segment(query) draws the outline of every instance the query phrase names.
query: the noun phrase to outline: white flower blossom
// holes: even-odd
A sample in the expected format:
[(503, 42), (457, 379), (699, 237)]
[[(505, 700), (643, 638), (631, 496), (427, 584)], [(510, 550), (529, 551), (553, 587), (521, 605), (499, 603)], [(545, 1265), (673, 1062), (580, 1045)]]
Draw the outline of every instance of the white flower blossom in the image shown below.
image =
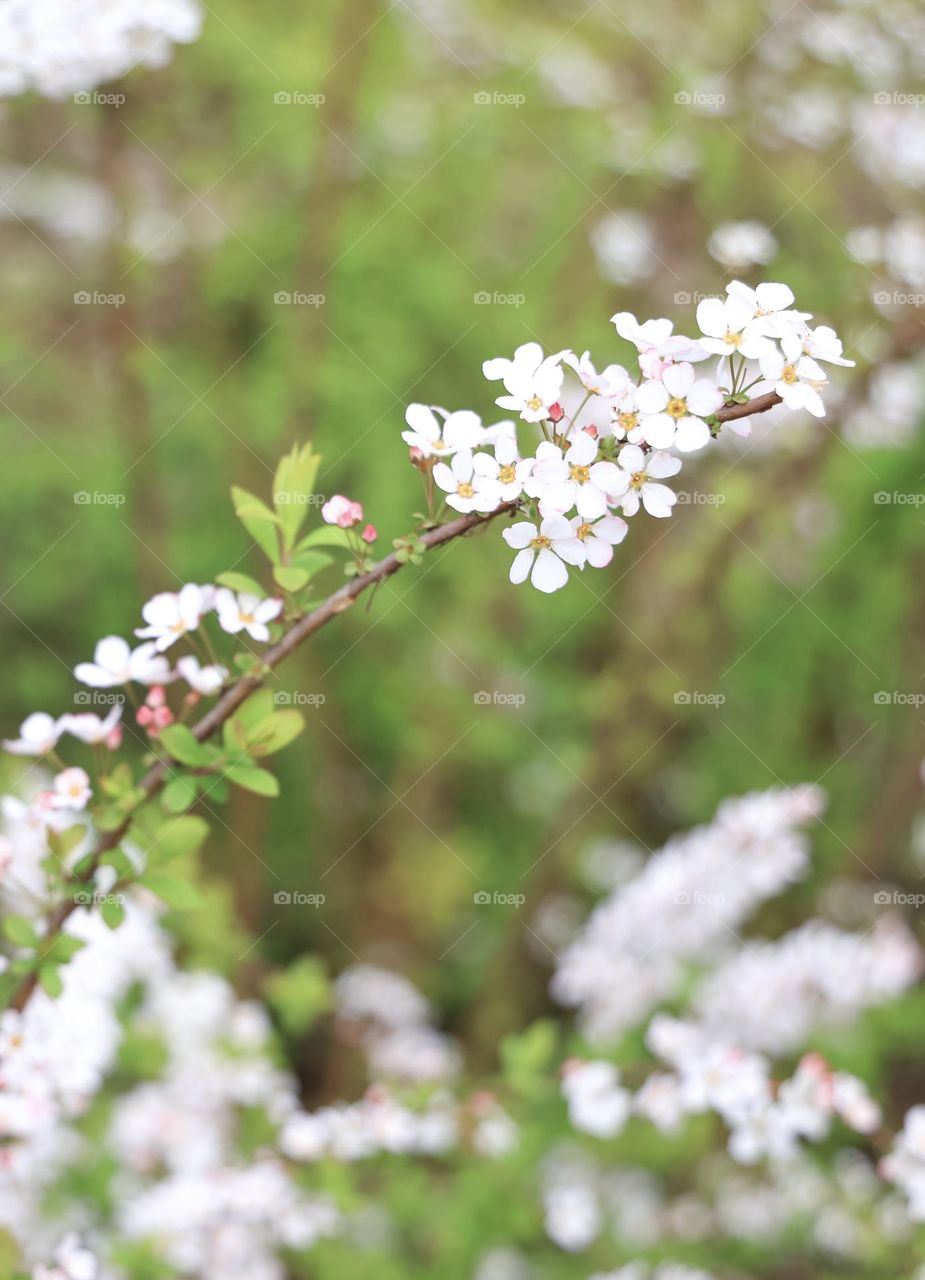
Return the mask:
[(74, 675), (81, 682), (95, 688), (112, 687), (134, 681), (147, 685), (167, 682), (170, 677), (168, 660), (159, 654), (155, 642), (149, 641), (132, 649), (125, 640), (117, 636), (110, 636), (102, 639), (96, 644), (93, 663), (80, 663), (74, 669)]
[(582, 566), (585, 560), (584, 546), (567, 519), (560, 514), (543, 518), (539, 527), (529, 522), (518, 522), (503, 531), (502, 535), (510, 547), (518, 552), (511, 567), (509, 580), (517, 585), (529, 577), (533, 586), (544, 593), (551, 593), (565, 586), (568, 579), (567, 565)]
[(483, 442), (484, 431), (479, 416), (470, 410), (447, 411), (439, 407), (416, 403), (408, 406), (405, 413), (405, 419), (410, 429), (402, 432), (402, 439), (425, 458), (450, 456), (460, 449), (471, 449)]
[(267, 624), (275, 619), (282, 611), (283, 601), (277, 598), (262, 598), (247, 592), (235, 593), (227, 588), (221, 588), (216, 592), (215, 603), (220, 628), (228, 633), (237, 634), (243, 630), (255, 641), (266, 642), (271, 638)]

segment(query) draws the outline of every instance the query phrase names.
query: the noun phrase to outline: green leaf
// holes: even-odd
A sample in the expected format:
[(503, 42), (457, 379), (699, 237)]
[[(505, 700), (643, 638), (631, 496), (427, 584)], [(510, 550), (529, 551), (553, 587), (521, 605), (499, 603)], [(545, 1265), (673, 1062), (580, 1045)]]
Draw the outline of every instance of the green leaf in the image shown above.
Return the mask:
[(80, 842), (87, 832), (86, 826), (76, 824), (61, 831), (48, 830), (48, 839), (51, 850), (61, 862), (65, 862), (69, 855)]
[(200, 895), (194, 886), (187, 881), (174, 877), (165, 876), (160, 874), (150, 874), (144, 876), (142, 882), (148, 889), (162, 899), (169, 906), (182, 910), (192, 909), (199, 905)]
[(58, 998), (63, 990), (63, 983), (57, 965), (54, 961), (47, 961), (39, 967), (38, 974), (39, 980), (43, 988), (50, 997), (54, 999)]
[(182, 816), (165, 819), (158, 819), (156, 824), (149, 824), (144, 844), (147, 854), (149, 867), (155, 863), (159, 865), (193, 853), (201, 846), (209, 832), (209, 827), (206, 820), (198, 816), (186, 814)]
[(320, 1016), (333, 1005), (331, 985), (324, 968), (323, 962), (314, 956), (302, 956), (285, 970), (272, 974), (265, 982), (264, 989), (271, 1006), (276, 1013), (284, 1029), (289, 1035), (296, 1036), (304, 1034)]
[(38, 945), (38, 936), (32, 924), (26, 917), (18, 915), (10, 915), (5, 918), (3, 925), (5, 934), (15, 945), (34, 948)]
[(247, 531), (264, 553), (274, 564), (278, 562), (280, 553), (278, 533), (281, 529), (281, 523), (278, 517), (263, 503), (257, 497), (234, 485), (231, 490), (232, 498), (236, 514)]
[(69, 934), (59, 934), (54, 940), (48, 954), (50, 958), (60, 963), (66, 963), (75, 955), (86, 946), (86, 941)]
[(263, 722), (251, 730), (248, 736), (248, 752), (256, 758), (272, 754), (284, 748), (300, 734), (304, 728), (305, 722), (300, 712), (289, 709), (275, 712)]
[(215, 753), (198, 741), (188, 726), (181, 724), (173, 724), (161, 730), (159, 736), (160, 741), (173, 758), (182, 764), (195, 767), (200, 767), (212, 762)]
[(286, 549), (291, 550), (308, 511), (316, 496), (314, 490), (320, 463), (320, 455), (314, 453), (310, 444), (306, 444), (301, 447), (296, 446), (280, 459), (274, 479), (273, 498), (276, 512), (281, 524)]
[(356, 534), (351, 535), (349, 531), (336, 526), (325, 525), (314, 530), (301, 539), (296, 549), (297, 553), (313, 548), (326, 546), (352, 549), (356, 542)]
[(125, 914), (125, 909), (123, 904), (119, 901), (113, 898), (107, 898), (103, 903), (101, 907), (101, 917), (108, 928), (113, 929), (117, 928), (123, 921)]
[(162, 794), (162, 806), (169, 814), (183, 814), (197, 799), (197, 789), (193, 779), (178, 775), (173, 778), (166, 785)]
[(253, 578), (248, 575), (237, 572), (226, 572), (217, 576), (216, 581), (219, 585), (227, 587), (234, 591), (248, 593), (264, 599), (266, 593), (263, 587)]
[(244, 764), (237, 764), (228, 769), (226, 776), (235, 784), (245, 789), (260, 795), (274, 797), (278, 795), (280, 790), (279, 783), (276, 777), (268, 771), (252, 765)]
[(287, 591), (294, 592), (299, 590), (306, 585), (310, 578), (310, 574), (307, 569), (299, 567), (275, 566), (273, 573), (274, 579), (278, 585)]
[(334, 558), (325, 552), (307, 549), (298, 552), (294, 555), (293, 562), (297, 567), (305, 571), (312, 577), (334, 562)]
[(222, 733), (225, 750), (230, 754), (239, 755), (247, 752), (247, 729), (238, 717), (235, 716), (225, 722)]

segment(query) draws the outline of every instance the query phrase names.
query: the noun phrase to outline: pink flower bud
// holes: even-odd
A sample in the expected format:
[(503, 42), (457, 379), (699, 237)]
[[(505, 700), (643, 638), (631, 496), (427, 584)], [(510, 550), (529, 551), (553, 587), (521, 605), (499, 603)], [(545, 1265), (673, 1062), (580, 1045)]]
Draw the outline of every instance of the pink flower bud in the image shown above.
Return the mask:
[(115, 725), (105, 739), (105, 746), (112, 751), (118, 750), (122, 743), (123, 733), (121, 725)]
[(158, 706), (153, 713), (153, 722), (156, 729), (161, 729), (170, 725), (174, 720), (174, 715), (170, 708), (166, 706)]
[(151, 685), (145, 700), (148, 707), (155, 708), (162, 707), (166, 701), (166, 695), (163, 685)]
[(549, 406), (548, 415), (549, 420), (555, 424), (561, 421), (565, 416), (565, 412), (562, 406), (558, 401)]
[(361, 534), (362, 540), (368, 544), (372, 544), (376, 540), (378, 535), (375, 526), (371, 524), (367, 524)]
[(184, 696), (184, 703), (189, 706), (192, 707), (197, 705), (201, 699), (201, 695), (195, 690), (191, 690)]
[(599, 434), (598, 428), (594, 424), (590, 424), (583, 429), (591, 438), (596, 439), (598, 438)]
[(412, 446), (409, 450), (409, 460), (413, 465), (417, 466), (425, 461), (425, 456), (422, 450), (416, 446)]
[(353, 501), (342, 495), (335, 495), (323, 505), (321, 514), (324, 522), (333, 525), (346, 529), (360, 522), (363, 518), (363, 509), (361, 504)]
[(136, 711), (136, 719), (139, 725), (146, 727), (152, 723), (154, 718), (154, 712), (151, 707), (147, 705), (143, 705)]

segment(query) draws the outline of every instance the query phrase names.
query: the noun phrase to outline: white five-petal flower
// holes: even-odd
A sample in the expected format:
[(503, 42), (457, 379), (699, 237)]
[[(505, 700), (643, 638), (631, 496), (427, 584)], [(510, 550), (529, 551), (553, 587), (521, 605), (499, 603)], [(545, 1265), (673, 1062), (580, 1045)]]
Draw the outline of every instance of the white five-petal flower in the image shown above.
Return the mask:
[(518, 412), (525, 421), (538, 422), (548, 417), (549, 409), (558, 400), (564, 376), (560, 361), (568, 353), (563, 351), (545, 358), (539, 343), (527, 343), (516, 349), (513, 360), (497, 358), (483, 362), (483, 375), (490, 381), (501, 380), (509, 394), (496, 398), (496, 404), (505, 409)]
[(551, 593), (565, 586), (568, 579), (567, 563), (581, 568), (585, 561), (585, 549), (580, 539), (576, 537), (572, 526), (564, 516), (556, 515), (544, 518), (538, 528), (532, 522), (517, 522), (504, 530), (502, 535), (509, 546), (517, 551), (510, 572), (510, 582), (517, 584), (524, 582), (529, 575), (533, 587), (545, 593)]
[(450, 413), (440, 407), (414, 403), (406, 409), (405, 418), (410, 430), (402, 432), (402, 438), (409, 446), (418, 450), (425, 457), (449, 457), (461, 448), (470, 449), (482, 442), (484, 431), (479, 416), (471, 410), (459, 410)]
[(799, 328), (810, 314), (789, 310), (795, 299), (792, 291), (787, 285), (778, 283), (761, 283), (754, 289), (740, 281), (734, 280), (727, 285), (727, 294), (742, 299), (751, 309), (753, 319), (761, 321), (765, 332), (777, 336)]
[(227, 678), (229, 673), (227, 668), (218, 664), (201, 665), (198, 659), (193, 655), (185, 655), (178, 660), (176, 666), (177, 672), (194, 691), (204, 696), (212, 696), (219, 691)]
[(632, 313), (622, 312), (614, 315), (611, 319), (619, 335), (636, 346), (639, 356), (639, 366), (646, 378), (658, 379), (676, 361), (698, 362), (707, 358), (707, 352), (697, 340), (673, 334), (673, 323), (666, 318), (650, 319), (640, 324)]
[(535, 459), (521, 459), (518, 454), (517, 442), (513, 436), (501, 435), (496, 439), (494, 447), (494, 456), (486, 453), (476, 453), (473, 459), (473, 466), (476, 476), (498, 485), (499, 502), (513, 501), (521, 495), (526, 480), (531, 473)]
[(3, 741), (4, 749), (13, 754), (28, 756), (38, 756), (43, 755), (54, 748), (63, 730), (61, 721), (44, 712), (36, 712), (29, 715), (21, 724), (18, 739)]
[(501, 502), (501, 486), (490, 475), (476, 472), (472, 453), (468, 450), (461, 450), (452, 459), (450, 464), (439, 463), (434, 467), (433, 478), (438, 487), (447, 494), (446, 501), (448, 505), (465, 514), (477, 511), (485, 513), (494, 510)]
[(662, 449), (674, 446), (683, 453), (701, 449), (711, 440), (710, 428), (704, 420), (721, 407), (724, 399), (717, 387), (708, 379), (695, 380), (694, 368), (688, 363), (678, 363), (665, 370), (661, 381), (648, 381), (639, 387), (636, 399), (642, 414), (638, 430), (632, 439), (643, 439), (654, 448)]
[(118, 704), (113, 707), (104, 719), (94, 713), (66, 714), (59, 721), (61, 731), (75, 737), (88, 744), (93, 745), (103, 744), (121, 720), (122, 712), (122, 705)]
[(595, 462), (598, 452), (598, 440), (585, 431), (580, 431), (574, 437), (564, 455), (559, 447), (547, 441), (538, 446), (532, 472), (525, 484), (525, 492), (539, 500), (541, 515), (562, 514), (576, 508), (583, 519), (592, 520), (604, 515), (607, 511), (609, 495), (619, 491), (621, 473), (614, 463), (606, 461)]
[(699, 303), (696, 311), (698, 325), (705, 337), (701, 339), (701, 345), (708, 352), (722, 356), (731, 356), (738, 354), (746, 358), (759, 358), (773, 350), (773, 345), (768, 335), (771, 326), (765, 317), (756, 318), (754, 306), (750, 300), (734, 293), (724, 298), (706, 298)]
[(759, 361), (761, 372), (766, 381), (774, 384), (774, 389), (789, 409), (794, 410), (804, 409), (817, 418), (825, 416), (824, 404), (817, 388), (827, 384), (825, 373), (815, 360), (803, 353), (803, 344), (799, 335), (792, 333), (783, 336), (780, 341), (782, 352), (775, 349)]
[(627, 445), (622, 448), (618, 457), (618, 464), (623, 474), (623, 495), (621, 505), (625, 515), (632, 516), (637, 513), (641, 504), (650, 515), (660, 518), (669, 517), (678, 498), (671, 489), (657, 481), (677, 474), (681, 468), (681, 461), (670, 454), (659, 451), (646, 455), (637, 445)]
[(609, 564), (613, 556), (613, 547), (624, 540), (628, 530), (626, 521), (617, 516), (606, 516), (594, 522), (585, 521), (581, 516), (574, 516), (570, 522), (576, 536), (585, 549), (587, 563), (596, 568), (601, 568)]
[(236, 594), (228, 588), (220, 588), (216, 593), (215, 601), (220, 627), (229, 634), (236, 634), (244, 630), (254, 641), (265, 642), (271, 638), (267, 624), (278, 616), (282, 608), (282, 600), (275, 598), (263, 599), (253, 594), (244, 592)]
[(136, 636), (145, 639), (153, 639), (158, 652), (164, 651), (188, 632), (197, 628), (203, 614), (212, 607), (212, 590), (190, 583), (183, 586), (178, 593), (166, 592), (157, 594), (143, 606), (142, 615), (148, 625), (135, 631)]
[(83, 683), (96, 688), (112, 687), (134, 681), (147, 685), (166, 682), (170, 677), (168, 660), (159, 654), (155, 643), (151, 640), (133, 649), (122, 637), (109, 636), (100, 640), (95, 647), (93, 663), (79, 663), (74, 670), (75, 677)]

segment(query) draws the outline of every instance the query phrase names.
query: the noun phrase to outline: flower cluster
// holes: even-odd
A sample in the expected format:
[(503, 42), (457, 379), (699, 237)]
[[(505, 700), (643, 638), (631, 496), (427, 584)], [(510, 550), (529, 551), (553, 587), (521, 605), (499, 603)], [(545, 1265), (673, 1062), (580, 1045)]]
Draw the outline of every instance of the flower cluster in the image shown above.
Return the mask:
[[(793, 309), (794, 295), (785, 284), (765, 283), (755, 289), (733, 280), (724, 298), (705, 298), (697, 307), (698, 338), (677, 335), (669, 319), (638, 320), (626, 311), (611, 317), (619, 335), (636, 348), (638, 373), (613, 363), (598, 371), (589, 354), (563, 350), (547, 356), (535, 341), (517, 348), (512, 359), (492, 358), (482, 365), (485, 378), (504, 387), (496, 405), (538, 428), (541, 440), (522, 454), (515, 423), (507, 419), (486, 428), (475, 412), (415, 404), (408, 406), (404, 435), (413, 462), (444, 495), (445, 504), (459, 512), (487, 515), (505, 508), (525, 516), (502, 533), (516, 555), (509, 575), (514, 584), (529, 580), (539, 591), (551, 593), (566, 585), (570, 569), (604, 568), (628, 532), (627, 520), (643, 509), (656, 518), (669, 518), (678, 497), (665, 482), (681, 471), (680, 457), (702, 450), (719, 433), (728, 406), (746, 406), (733, 416), (732, 430), (748, 435), (747, 401), (772, 392), (787, 409), (824, 416), (820, 391), (828, 382), (820, 362), (851, 366), (833, 329), (809, 326), (810, 314)], [(694, 367), (718, 357), (713, 373), (700, 377)], [(563, 402), (576, 404), (566, 413)]]
[(104, 5), (97, 0), (5, 0), (0, 6), (0, 96), (14, 96), (32, 89), (52, 99), (93, 90), (96, 85), (119, 78), (138, 64), (156, 68), (169, 61), (174, 43), (189, 43), (199, 36), (203, 14), (197, 0), (108, 0)]

